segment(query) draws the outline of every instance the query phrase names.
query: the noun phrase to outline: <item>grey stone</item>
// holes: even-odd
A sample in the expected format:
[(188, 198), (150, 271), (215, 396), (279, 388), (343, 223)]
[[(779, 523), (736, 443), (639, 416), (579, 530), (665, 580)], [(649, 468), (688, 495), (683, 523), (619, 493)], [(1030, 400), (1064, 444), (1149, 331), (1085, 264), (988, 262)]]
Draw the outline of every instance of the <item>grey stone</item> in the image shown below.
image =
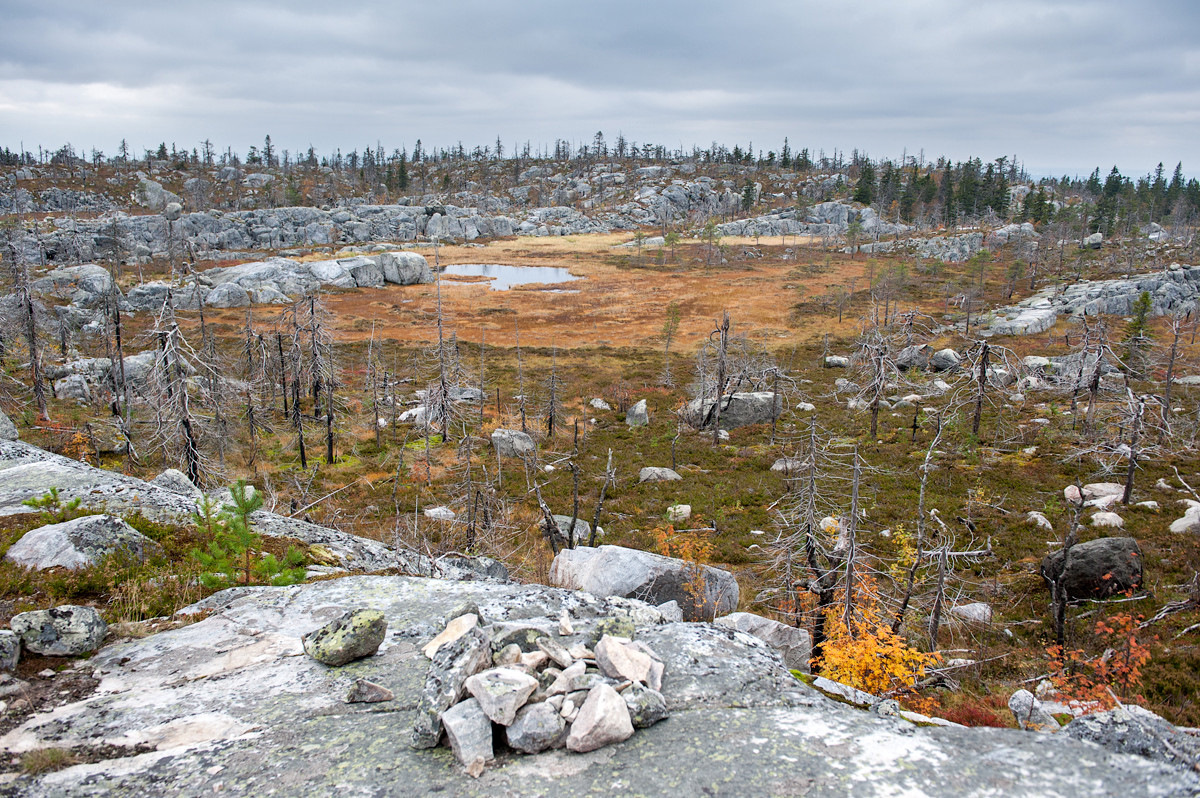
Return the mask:
[(0, 671), (11, 672), (15, 669), (19, 660), (21, 643), (21, 638), (14, 632), (10, 630), (0, 630)]
[(1084, 238), (1082, 244), (1082, 248), (1099, 249), (1103, 243), (1104, 238), (1102, 233), (1097, 232), (1089, 235)]
[(917, 344), (905, 347), (897, 354), (894, 361), (898, 369), (902, 371), (913, 370), (924, 370), (929, 363), (930, 356), (933, 351), (930, 346)]
[(646, 399), (641, 399), (626, 411), (625, 423), (630, 427), (647, 426), (650, 422), (650, 416), (647, 408)]
[(82, 404), (86, 404), (92, 401), (91, 387), (86, 377), (80, 374), (72, 374), (55, 381), (54, 386), (54, 395), (62, 400), (75, 401)]
[(589, 752), (608, 745), (626, 740), (634, 733), (628, 707), (618, 692), (608, 685), (600, 684), (591, 688), (571, 726), (565, 745), (569, 750), (579, 753)]
[(1021, 728), (1036, 731), (1051, 732), (1058, 731), (1060, 726), (1057, 720), (1042, 707), (1041, 703), (1030, 691), (1022, 689), (1013, 693), (1008, 702), (1008, 706)]
[(461, 702), (443, 712), (441, 716), (441, 722), (445, 729), (447, 738), (455, 756), (464, 767), (470, 768), (494, 760), (492, 723), (481, 708), (479, 702), (472, 698)]
[[(769, 423), (782, 413), (783, 405), (783, 394), (765, 392), (739, 392), (723, 397), (718, 424), (724, 430), (734, 429), (755, 424)], [(705, 400), (695, 399), (686, 406), (685, 416), (692, 425), (698, 428), (711, 428), (715, 414), (715, 403), (710, 399)]]
[(596, 663), (604, 675), (614, 679), (645, 683), (649, 681), (653, 660), (649, 655), (627, 644), (621, 638), (605, 635), (600, 638), (595, 647)]
[(182, 214), (182, 205), (178, 202), (168, 202), (163, 209), (163, 217), (170, 222), (175, 222), (179, 220)]
[(19, 439), (19, 434), (15, 425), (4, 412), (0, 409), (0, 440), (14, 441)]
[(736, 612), (716, 619), (715, 623), (750, 634), (764, 641), (779, 653), (785, 665), (788, 669), (809, 673), (812, 646), (811, 637), (807, 630), (783, 624), (777, 621), (747, 612)]
[(981, 624), (989, 624), (992, 620), (993, 612), (991, 606), (983, 602), (976, 602), (961, 605), (957, 605), (950, 608), (950, 613), (964, 620)]
[(672, 469), (663, 467), (645, 467), (639, 470), (639, 482), (681, 481), (682, 477)]
[(230, 282), (220, 284), (213, 288), (208, 294), (205, 301), (210, 306), (216, 308), (241, 308), (250, 306), (251, 302), (250, 296), (246, 289), (235, 283)]
[(929, 364), (930, 368), (937, 372), (942, 372), (952, 370), (958, 367), (962, 360), (961, 356), (953, 348), (944, 348), (936, 352), (930, 357)]
[(376, 258), (382, 271), (385, 282), (401, 285), (409, 285), (434, 282), (427, 260), (417, 252), (395, 252), (393, 253), (382, 253)]
[(565, 742), (566, 722), (558, 710), (551, 704), (544, 702), (526, 705), (517, 714), (515, 719), (505, 730), (506, 740), (511, 748), (529, 754), (535, 754), (547, 749), (560, 746)]
[(339, 618), (305, 635), (302, 639), (305, 653), (326, 665), (336, 667), (358, 659), (374, 655), (386, 637), (387, 621), (379, 610), (360, 609), (348, 611)]
[(385, 282), (383, 272), (373, 259), (360, 259), (348, 269), (357, 287), (362, 288), (371, 288), (383, 286)]
[[(707, 624), (639, 621), (637, 636), (663, 658), (667, 673), (661, 690), (672, 717), (590, 757), (545, 752), (538, 757), (516, 757), (476, 781), (449, 764), (451, 756), (407, 749), (410, 722), (429, 666), (417, 646), (436, 632), (433, 623), (467, 600), (474, 601), (489, 619), (518, 619), (552, 628), (565, 608), (581, 636), (598, 620), (633, 602), (532, 585), (450, 581), (397, 576), (351, 576), (304, 585), (226, 590), (184, 612), (210, 611), (207, 617), (173, 630), (105, 646), (87, 663), (105, 691), (15, 721), (0, 739), (7, 755), (70, 743), (100, 761), (56, 773), (22, 776), (15, 789), (23, 795), (148, 795), (169, 792), (192, 798), (215, 792), (250, 797), (271, 789), (286, 795), (331, 794), (392, 796), (605, 794), (637, 775), (636, 791), (651, 795), (699, 795), (716, 785), (731, 785), (740, 795), (885, 796), (900, 793), (940, 798), (1134, 796), (1182, 798), (1200, 789), (1196, 773), (1056, 735), (1030, 735), (1015, 729), (924, 728), (875, 716), (834, 702), (796, 680), (782, 668), (777, 655), (758, 639)], [(376, 656), (345, 667), (350, 675), (388, 684), (397, 701), (361, 712), (344, 704), (346, 676), (301, 655), (300, 635), (356, 605), (382, 610), (395, 633)], [(159, 749), (139, 756), (105, 759), (113, 738), (144, 740)]]
[(512, 723), (515, 718), (517, 710), (524, 705), (537, 686), (537, 680), (525, 672), (510, 667), (500, 667), (486, 670), (469, 677), (465, 683), (466, 690), (478, 701), (483, 711), (493, 722), (506, 726)]
[(1138, 705), (1127, 704), (1107, 711), (1075, 718), (1065, 728), (1066, 735), (1072, 738), (1096, 743), (1113, 752), (1138, 755), (1156, 761), (1187, 768), (1200, 761), (1200, 740), (1194, 735), (1183, 732), (1161, 717)]
[(438, 649), (426, 673), (424, 686), (419, 695), (416, 719), (412, 730), (410, 743), (413, 748), (431, 748), (438, 744), (442, 733), (441, 714), (460, 701), (465, 693), (465, 684), (468, 679), (488, 667), (491, 662), (491, 646), (487, 635), (476, 626), (466, 634), (449, 644)]
[(107, 625), (97, 610), (91, 607), (68, 605), (48, 609), (19, 613), (11, 618), (10, 627), (21, 640), (26, 649), (35, 653), (50, 656), (75, 656), (91, 652), (99, 648), (107, 631)]
[(589, 405), (594, 409), (603, 411), (607, 411), (612, 409), (608, 402), (601, 398), (594, 398), (590, 400)]
[[(606, 545), (595, 548), (582, 547), (561, 550), (551, 565), (549, 581), (556, 586), (584, 590), (598, 596), (623, 596), (641, 598), (657, 604), (673, 600), (679, 603), (685, 620), (702, 620), (725, 614), (736, 608), (739, 594), (737, 581), (728, 571), (624, 547)], [(697, 583), (702, 584), (702, 590), (696, 591)]]
[(620, 694), (626, 704), (632, 725), (636, 729), (642, 729), (647, 728), (670, 716), (665, 699), (660, 692), (649, 687), (636, 683), (631, 685)]
[(1049, 587), (1052, 576), (1062, 568), (1062, 585), (1069, 599), (1105, 598), (1140, 588), (1143, 580), (1143, 558), (1137, 542), (1133, 537), (1107, 537), (1076, 544), (1067, 552), (1065, 568), (1063, 567), (1064, 553), (1061, 549), (1048, 554), (1042, 561), (1041, 574)]
[(848, 368), (850, 365), (850, 361), (848, 357), (842, 356), (831, 356), (833, 355), (824, 357), (824, 366), (827, 368)]
[(23, 566), (40, 570), (56, 567), (76, 570), (98, 563), (106, 556), (122, 553), (138, 561), (161, 551), (159, 545), (134, 529), (121, 519), (110, 515), (89, 515), (63, 522), (44, 526), (27, 532), (7, 550), (4, 558)]
[[(591, 524), (587, 521), (581, 518), (576, 518), (574, 525), (574, 540), (577, 542), (586, 542), (590, 536), (591, 530)], [(553, 517), (560, 533), (564, 540), (568, 538), (570, 529), (572, 528), (572, 518), (568, 515), (555, 514)]]
[(393, 691), (373, 682), (361, 678), (356, 680), (345, 698), (346, 703), (379, 703), (395, 700)]
[(499, 456), (521, 458), (536, 453), (536, 445), (531, 437), (527, 434), (518, 430), (496, 429), (491, 435), (491, 440), (494, 447)]
[(202, 491), (188, 479), (186, 475), (174, 468), (168, 468), (150, 481), (154, 484), (182, 495), (197, 498), (202, 495)]

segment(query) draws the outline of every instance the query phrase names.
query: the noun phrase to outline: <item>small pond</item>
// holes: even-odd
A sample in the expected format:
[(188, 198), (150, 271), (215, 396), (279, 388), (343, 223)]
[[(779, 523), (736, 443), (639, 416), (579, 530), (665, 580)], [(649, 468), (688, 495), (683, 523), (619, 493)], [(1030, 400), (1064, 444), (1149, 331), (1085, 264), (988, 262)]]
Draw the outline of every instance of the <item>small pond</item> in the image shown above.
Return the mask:
[(445, 277), (479, 277), (488, 278), (490, 289), (502, 291), (516, 285), (531, 284), (558, 284), (583, 279), (570, 273), (568, 269), (559, 267), (502, 265), (500, 264), (454, 264), (445, 266), (441, 274)]

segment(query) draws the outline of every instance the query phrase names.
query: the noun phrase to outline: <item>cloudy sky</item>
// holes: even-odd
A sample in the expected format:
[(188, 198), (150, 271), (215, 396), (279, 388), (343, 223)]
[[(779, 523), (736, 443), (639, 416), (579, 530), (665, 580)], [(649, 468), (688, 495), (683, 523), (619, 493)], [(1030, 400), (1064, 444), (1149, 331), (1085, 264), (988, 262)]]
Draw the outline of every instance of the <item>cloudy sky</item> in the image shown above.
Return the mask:
[(1160, 160), (1200, 175), (1200, 4), (1194, 0), (857, 0), (853, 3), (801, 0), (611, 0), (593, 3), (537, 0), (394, 0), (154, 3), (113, 0), (5, 0), (0, 31), (0, 146), (98, 148), (111, 155), (123, 137), (137, 153), (162, 141), (191, 149), (205, 138), (243, 153), (269, 133), (279, 149), (393, 147), (490, 143), (551, 145), (556, 138), (587, 141), (597, 132), (676, 147), (717, 142), (777, 150), (786, 135), (794, 148), (864, 150), (874, 157), (924, 152), (927, 157), (1016, 156), (1035, 174), (1084, 173), (1117, 165), (1127, 174), (1145, 174)]

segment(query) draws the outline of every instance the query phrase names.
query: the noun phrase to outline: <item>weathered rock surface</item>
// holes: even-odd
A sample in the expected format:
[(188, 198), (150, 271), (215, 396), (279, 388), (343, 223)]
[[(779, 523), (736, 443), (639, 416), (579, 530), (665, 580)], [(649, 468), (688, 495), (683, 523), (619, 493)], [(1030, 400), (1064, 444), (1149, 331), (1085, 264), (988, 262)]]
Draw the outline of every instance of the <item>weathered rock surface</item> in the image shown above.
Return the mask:
[(471, 775), (479, 775), (478, 765), (494, 760), (492, 723), (482, 709), (478, 701), (473, 698), (457, 704), (442, 713), (441, 720), (453, 753), (460, 763), (469, 769)]
[(607, 684), (598, 684), (590, 689), (571, 728), (566, 741), (566, 746), (571, 752), (584, 753), (625, 740), (633, 735), (634, 730), (627, 705), (618, 692)]
[(1061, 287), (1057, 286), (1044, 289), (1012, 306), (994, 311), (987, 333), (994, 335), (1028, 335), (1043, 332), (1054, 326), (1060, 315), (1089, 316), (1104, 314), (1127, 316), (1132, 312), (1133, 304), (1142, 292), (1149, 292), (1152, 302), (1150, 314), (1154, 316), (1194, 311), (1200, 294), (1200, 267), (1174, 265), (1161, 272), (1114, 280), (1084, 281)]
[(109, 515), (90, 515), (60, 523), (47, 525), (27, 532), (7, 550), (5, 559), (26, 567), (42, 570), (57, 567), (75, 570), (97, 563), (107, 556), (121, 552), (138, 561), (160, 550), (158, 544), (134, 529), (122, 519)]
[(1030, 691), (1022, 689), (1015, 692), (1009, 699), (1008, 706), (1021, 728), (1034, 731), (1051, 732), (1057, 731), (1060, 727), (1058, 721), (1047, 711), (1042, 707), (1041, 703)]
[(13, 441), (18, 440), (19, 434), (15, 425), (7, 415), (0, 409), (0, 440)]
[(565, 742), (564, 735), (566, 723), (558, 710), (548, 703), (541, 702), (524, 706), (517, 714), (515, 720), (505, 730), (506, 740), (511, 748), (529, 754), (535, 754), (552, 747), (556, 747)]
[[(719, 421), (720, 428), (726, 430), (757, 424), (768, 423), (779, 417), (783, 408), (783, 395), (769, 392), (738, 392), (722, 398)], [(716, 414), (714, 401), (710, 398), (706, 400), (696, 399), (689, 403), (685, 410), (685, 416), (692, 425), (698, 428), (711, 428)]]
[(51, 609), (30, 611), (13, 616), (9, 627), (20, 637), (24, 647), (32, 652), (49, 656), (73, 656), (88, 653), (97, 649), (102, 642), (107, 631), (107, 625), (97, 610), (91, 607), (68, 605), (62, 605)]
[(458, 703), (465, 696), (467, 680), (489, 666), (491, 662), (491, 646), (487, 634), (476, 626), (457, 639), (437, 650), (427, 671), (417, 705), (417, 716), (412, 729), (410, 744), (414, 749), (431, 748), (438, 744), (442, 731), (442, 714)]
[[(737, 581), (728, 571), (624, 547), (605, 545), (596, 548), (580, 547), (560, 551), (551, 565), (550, 582), (556, 586), (587, 591), (598, 596), (619, 596), (636, 598), (656, 604), (672, 601), (678, 602), (685, 620), (702, 620), (725, 614), (736, 608), (739, 594)], [(697, 579), (704, 586), (702, 591), (695, 590)]]
[(650, 418), (645, 398), (630, 407), (626, 412), (625, 422), (629, 427), (645, 426), (650, 423)]
[(347, 612), (339, 618), (307, 634), (302, 638), (303, 648), (307, 654), (323, 664), (334, 667), (341, 666), (358, 659), (371, 656), (377, 651), (386, 636), (387, 622), (380, 611), (368, 609), (360, 609)]
[(655, 467), (643, 467), (639, 472), (639, 482), (681, 481), (682, 477), (672, 469), (664, 467)]
[[(898, 719), (876, 717), (829, 700), (792, 678), (762, 641), (705, 624), (639, 625), (637, 637), (664, 658), (668, 669), (662, 692), (672, 718), (642, 730), (623, 743), (588, 755), (548, 751), (485, 771), (477, 781), (465, 775), (449, 753), (410, 750), (406, 744), (428, 664), (419, 647), (438, 631), (429, 619), (444, 618), (465, 601), (474, 601), (487, 618), (555, 627), (564, 608), (582, 632), (596, 619), (621, 610), (619, 605), (581, 593), (528, 585), (361, 576), (297, 586), (226, 590), (199, 605), (213, 613), (195, 624), (104, 648), (88, 662), (102, 683), (96, 694), (32, 717), (0, 738), (0, 750), (11, 756), (50, 745), (105, 751), (111, 743), (146, 745), (146, 753), (76, 765), (55, 773), (19, 777), (6, 788), (23, 796), (176, 794), (182, 796), (326, 793), (378, 796), (604, 794), (635, 788), (646, 795), (701, 794), (705, 789), (742, 795), (881, 796), (908, 794), (937, 798), (1131, 796), (1186, 796), (1200, 788), (1194, 773), (1056, 735), (1050, 737), (1006, 729), (918, 728)], [(333, 671), (301, 654), (300, 635), (358, 605), (381, 609), (392, 632), (376, 655)], [(397, 701), (381, 705), (344, 703), (347, 677), (368, 679), (395, 691)]]
[(1182, 731), (1154, 713), (1140, 706), (1129, 704), (1103, 712), (1077, 718), (1067, 725), (1065, 733), (1072, 738), (1096, 743), (1111, 751), (1134, 754), (1156, 761), (1191, 768), (1200, 758), (1200, 738)]
[(518, 711), (537, 687), (538, 681), (525, 672), (507, 667), (499, 667), (480, 672), (468, 678), (465, 683), (466, 690), (478, 701), (481, 708), (491, 721), (503, 726), (511, 725)]
[[(1066, 555), (1066, 563), (1061, 581), (1069, 599), (1103, 598), (1140, 588), (1143, 578), (1143, 559), (1137, 541), (1131, 537), (1109, 537), (1075, 544)], [(1064, 553), (1058, 549), (1042, 559), (1041, 572), (1048, 585), (1052, 576), (1062, 566)]]
[(807, 630), (783, 624), (774, 620), (750, 613), (736, 612), (716, 619), (715, 624), (729, 627), (761, 639), (778, 652), (787, 668), (809, 673), (812, 648), (811, 636)]
[(392, 690), (362, 678), (356, 680), (346, 697), (346, 703), (380, 703), (394, 700), (394, 694)]
[(491, 441), (499, 456), (521, 458), (527, 455), (532, 455), (536, 450), (536, 445), (531, 437), (527, 434), (518, 430), (496, 429), (491, 435)]
[[(42, 497), (50, 487), (56, 487), (63, 502), (79, 497), (84, 508), (93, 508), (115, 514), (140, 513), (157, 522), (190, 525), (197, 507), (195, 499), (152, 483), (117, 473), (95, 468), (77, 460), (56, 455), (20, 441), (0, 441), (0, 516), (31, 513), (31, 508), (23, 504), (23, 500)], [(414, 553), (394, 550), (381, 542), (356, 536), (260, 510), (251, 516), (255, 531), (263, 535), (297, 539), (317, 550), (309, 552), (328, 560), (327, 564), (354, 570), (373, 571), (395, 568), (407, 573), (454, 578), (506, 578), (485, 557), (473, 560), (445, 558), (435, 562)]]
[(12, 672), (16, 667), (20, 657), (21, 639), (16, 633), (10, 630), (0, 630), (0, 672)]
[(174, 468), (168, 468), (154, 478), (151, 482), (156, 485), (186, 496), (198, 498), (202, 491), (188, 479), (186, 475)]

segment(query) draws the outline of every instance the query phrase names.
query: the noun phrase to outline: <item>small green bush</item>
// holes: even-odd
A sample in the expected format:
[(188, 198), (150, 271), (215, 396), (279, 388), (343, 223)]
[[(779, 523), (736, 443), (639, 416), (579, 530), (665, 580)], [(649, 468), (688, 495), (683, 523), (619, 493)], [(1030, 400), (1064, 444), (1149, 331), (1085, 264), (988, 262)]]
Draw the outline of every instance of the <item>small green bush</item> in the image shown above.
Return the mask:
[(279, 585), (295, 584), (305, 578), (303, 555), (293, 547), (289, 547), (282, 560), (269, 553), (262, 553), (262, 537), (252, 530), (249, 516), (263, 505), (261, 494), (248, 490), (245, 481), (240, 480), (230, 489), (235, 504), (216, 511), (214, 502), (205, 498), (194, 518), (202, 531), (211, 534), (212, 541), (205, 552), (195, 548), (191, 554), (202, 569), (200, 580), (206, 587), (217, 589), (238, 585), (264, 584)]

